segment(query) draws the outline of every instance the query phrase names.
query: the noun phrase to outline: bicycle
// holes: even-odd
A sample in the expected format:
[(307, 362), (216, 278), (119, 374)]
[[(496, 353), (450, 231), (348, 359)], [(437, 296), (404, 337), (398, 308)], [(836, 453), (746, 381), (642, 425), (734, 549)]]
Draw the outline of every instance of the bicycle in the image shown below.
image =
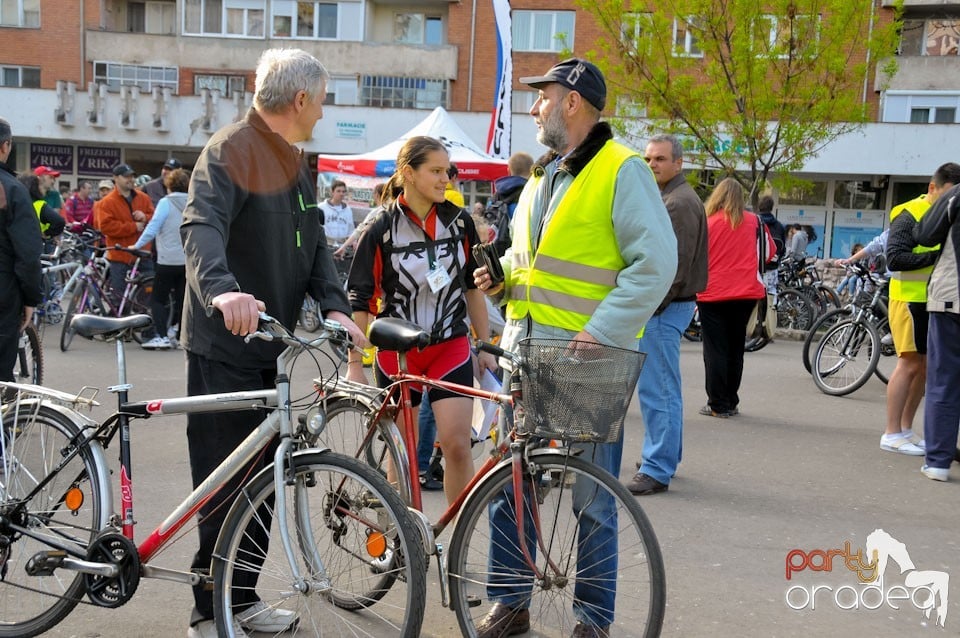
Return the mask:
[[(877, 371), (881, 355), (888, 357), (896, 354), (891, 339), (884, 343), (884, 336), (890, 333), (886, 315), (886, 307), (882, 300), (884, 288), (879, 281), (869, 301), (862, 300), (839, 312), (849, 313), (849, 317), (838, 321), (826, 331), (817, 345), (811, 364), (811, 371), (816, 385), (824, 393), (835, 396), (843, 396), (860, 388)], [(860, 292), (861, 298), (868, 293)]]
[[(283, 608), (300, 615), (288, 634), (317, 635), (320, 627), (353, 635), (371, 635), (365, 627), (375, 624), (410, 638), (418, 637), (424, 609), (426, 559), (424, 549), (426, 526), (410, 514), (396, 493), (380, 475), (356, 459), (314, 448), (314, 426), (322, 420), (323, 410), (314, 410), (312, 421), (292, 418), (293, 410), (304, 406), (290, 396), (290, 375), (298, 355), (334, 338), (344, 340), (346, 332), (331, 322), (320, 337), (309, 341), (299, 339), (270, 317), (261, 314), (259, 331), (247, 337), (279, 342), (287, 346), (277, 358), (278, 372), (274, 389), (129, 402), (123, 341), (129, 332), (146, 327), (151, 319), (141, 314), (118, 319), (78, 314), (72, 321), (76, 333), (116, 341), (118, 384), (109, 389), (117, 395), (117, 412), (99, 424), (79, 412), (96, 404), (96, 391), (73, 395), (37, 386), (3, 383), (4, 396), (16, 394), (2, 406), (0, 499), (0, 636), (34, 636), (60, 623), (85, 596), (94, 606), (117, 607), (133, 597), (141, 578), (158, 578), (191, 585), (212, 584), (218, 635), (233, 636), (241, 609), (232, 605), (243, 575), (259, 574), (258, 590), (268, 610)], [(130, 420), (193, 412), (261, 409), (266, 415), (258, 428), (139, 545), (135, 544), (131, 461)], [(150, 563), (162, 548), (181, 537), (201, 505), (279, 439), (272, 465), (245, 479), (229, 509), (213, 555), (210, 574), (169, 569)], [(115, 513), (105, 450), (119, 433), (121, 509)]]
[[(123, 291), (112, 291), (106, 284), (107, 272), (95, 255), (106, 251), (101, 248), (92, 248), (92, 253), (79, 276), (78, 286), (67, 307), (61, 332), (60, 351), (67, 352), (72, 342), (74, 334), (71, 321), (75, 315), (88, 314), (103, 316), (121, 317), (133, 314), (148, 314), (153, 287), (153, 274), (143, 274), (140, 270), (141, 259), (151, 258), (150, 252), (114, 246), (113, 250), (126, 252), (135, 256), (135, 260), (125, 278), (125, 286)], [(143, 329), (133, 329), (127, 332), (137, 343), (143, 343), (153, 328), (148, 326)]]
[[(531, 631), (539, 635), (569, 635), (577, 619), (572, 614), (575, 588), (615, 589), (614, 634), (659, 636), (665, 607), (665, 574), (654, 530), (636, 499), (615, 478), (585, 458), (592, 444), (617, 440), (644, 356), (637, 352), (596, 345), (592, 356), (571, 353), (572, 341), (523, 340), (518, 355), (481, 341), (477, 347), (514, 362), (508, 395), (407, 373), (406, 352), (429, 344), (429, 335), (417, 326), (399, 319), (381, 318), (371, 322), (369, 339), (376, 347), (399, 352), (399, 373), (391, 377), (393, 384), (382, 390), (341, 380), (324, 395), (330, 419), (317, 442), (361, 459), (394, 478), (401, 497), (417, 511), (422, 507), (410, 393), (412, 384), (445, 390), (511, 407), (515, 418), (511, 428), (502, 419), (493, 436), (493, 448), (473, 478), (432, 527), (433, 536), (428, 543), (437, 559), (443, 606), (454, 608), (463, 636), (476, 636), (477, 625), (495, 602), (485, 588), (498, 579), (533, 583), (526, 602), (530, 604)], [(610, 542), (618, 546), (619, 564), (600, 567), (587, 550), (599, 526), (590, 527), (591, 515), (606, 507), (617, 528)], [(504, 533), (516, 536), (517, 570), (488, 566), (491, 535)], [(454, 521), (448, 552), (433, 539)], [(396, 416), (402, 415), (403, 436), (397, 425)], [(500, 503), (493, 518), (489, 508)]]
[(880, 358), (874, 373), (880, 381), (886, 384), (896, 364), (896, 353), (889, 327), (886, 302), (888, 281), (885, 277), (871, 271), (864, 266), (856, 263), (846, 266), (847, 272), (860, 279), (859, 293), (844, 307), (827, 313), (818, 318), (810, 328), (803, 344), (802, 359), (805, 369), (812, 374), (810, 353), (815, 340), (819, 343), (823, 332), (838, 322), (852, 317), (857, 308), (865, 307), (868, 311), (867, 318), (873, 322), (881, 339)]

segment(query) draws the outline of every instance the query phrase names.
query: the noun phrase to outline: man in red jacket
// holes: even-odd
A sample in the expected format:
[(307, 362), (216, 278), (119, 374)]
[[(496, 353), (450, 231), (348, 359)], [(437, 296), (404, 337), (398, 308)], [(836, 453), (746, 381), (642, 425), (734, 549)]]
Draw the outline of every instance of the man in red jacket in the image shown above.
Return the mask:
[[(104, 234), (104, 244), (108, 247), (131, 245), (135, 243), (154, 212), (153, 204), (148, 196), (134, 188), (135, 170), (127, 164), (118, 164), (113, 170), (115, 188), (99, 201), (95, 214), (95, 225)], [(135, 258), (129, 253), (110, 249), (105, 255), (110, 263), (109, 280), (112, 291), (111, 302), (115, 305), (121, 299), (125, 285), (125, 278)]]

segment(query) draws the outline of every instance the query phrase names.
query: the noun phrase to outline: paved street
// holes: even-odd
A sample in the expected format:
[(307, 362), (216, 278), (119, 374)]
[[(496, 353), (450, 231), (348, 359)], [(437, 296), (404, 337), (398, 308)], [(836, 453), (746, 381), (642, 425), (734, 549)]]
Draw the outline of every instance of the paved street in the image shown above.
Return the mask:
[[(874, 378), (848, 398), (823, 396), (802, 368), (799, 342), (779, 341), (747, 357), (739, 416), (725, 421), (696, 414), (705, 401), (699, 344), (682, 343), (686, 423), (683, 461), (668, 493), (641, 498), (657, 532), (667, 566), (668, 600), (663, 636), (957, 636), (960, 625), (960, 537), (957, 533), (960, 472), (955, 466), (950, 483), (931, 482), (919, 473), (921, 459), (882, 452), (878, 446), (884, 418), (884, 386)], [(139, 542), (190, 489), (183, 419), (169, 418), (136, 423), (133, 430), (135, 502)], [(49, 636), (184, 636), (192, 601), (189, 588), (163, 581), (142, 581), (136, 598), (120, 610), (105, 610), (82, 605)], [(46, 385), (65, 390), (116, 383), (113, 345), (76, 340), (66, 355), (57, 349), (58, 327), (46, 333)], [(812, 571), (809, 566), (824, 568), (822, 555), (809, 555), (815, 550), (842, 550), (849, 539), (851, 554), (864, 549), (867, 535), (881, 528), (903, 544), (914, 564), (904, 576), (893, 561), (884, 572), (882, 586), (866, 593), (840, 555), (832, 560), (833, 571)], [(183, 390), (184, 360), (181, 352), (145, 352), (135, 346), (128, 348), (129, 379), (135, 386), (130, 397), (140, 399), (179, 395)], [(897, 599), (914, 590), (894, 588), (912, 575), (921, 581), (925, 570), (943, 571), (954, 578), (945, 631), (926, 619), (910, 600)], [(457, 636), (454, 613), (440, 607), (435, 569), (428, 585), (427, 636)], [(629, 477), (642, 442), (642, 423), (634, 400), (628, 420), (623, 479)], [(161, 557), (160, 565), (185, 568), (195, 548), (194, 530)], [(796, 568), (787, 582), (785, 557), (793, 550), (791, 562)], [(103, 391), (101, 415), (107, 415), (112, 396)], [(819, 586), (812, 606), (808, 603), (811, 587)], [(300, 380), (305, 383), (310, 371), (302, 370)]]

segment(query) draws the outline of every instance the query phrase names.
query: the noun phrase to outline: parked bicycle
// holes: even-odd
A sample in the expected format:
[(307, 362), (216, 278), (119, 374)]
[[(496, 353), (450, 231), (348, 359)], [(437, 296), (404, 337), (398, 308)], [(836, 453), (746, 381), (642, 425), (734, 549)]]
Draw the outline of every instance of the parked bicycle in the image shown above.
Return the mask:
[[(320, 336), (310, 341), (299, 339), (270, 317), (262, 314), (259, 331), (248, 337), (280, 342), (287, 346), (277, 360), (279, 373), (275, 389), (129, 402), (123, 341), (131, 331), (146, 328), (151, 319), (141, 314), (118, 319), (77, 314), (71, 324), (77, 335), (115, 340), (118, 367), (117, 412), (99, 424), (80, 412), (96, 403), (94, 390), (73, 395), (42, 387), (3, 383), (2, 388), (16, 397), (0, 406), (3, 436), (0, 440), (0, 636), (38, 636), (62, 621), (85, 596), (93, 605), (114, 608), (133, 597), (141, 578), (157, 578), (191, 585), (208, 584), (213, 587), (218, 635), (232, 637), (247, 620), (237, 600), (250, 594), (234, 590), (251, 573), (260, 578), (256, 592), (267, 610), (282, 609), (295, 613), (298, 619), (283, 635), (335, 635), (370, 636), (393, 632), (405, 638), (419, 637), (424, 607), (426, 562), (423, 543), (430, 531), (409, 513), (399, 496), (377, 472), (358, 460), (312, 447), (324, 413), (314, 409), (311, 420), (293, 418), (294, 410), (308, 407), (289, 393), (294, 364), (300, 352), (315, 351), (329, 339), (345, 340), (346, 331), (330, 322)], [(175, 413), (262, 409), (264, 422), (139, 545), (135, 545), (131, 458), (131, 420)], [(200, 507), (253, 459), (279, 439), (273, 465), (243, 480), (225, 520), (214, 554), (210, 574), (169, 569), (151, 564), (163, 547), (179, 538)], [(119, 434), (121, 508), (115, 512), (105, 451)]]
[[(323, 389), (323, 411), (329, 417), (317, 443), (354, 455), (391, 476), (404, 500), (420, 511), (422, 503), (416, 456), (416, 430), (410, 399), (411, 387), (438, 388), (512, 408), (514, 423), (495, 428), (492, 451), (469, 483), (432, 526), (437, 536), (455, 522), (448, 549), (431, 539), (428, 544), (437, 558), (442, 604), (453, 607), (463, 636), (477, 636), (477, 625), (492, 608), (496, 583), (521, 583), (530, 585), (521, 603), (530, 607), (531, 632), (537, 635), (569, 636), (576, 622), (573, 606), (590, 604), (582, 599), (606, 590), (614, 598), (616, 616), (610, 635), (657, 636), (661, 629), (665, 603), (664, 567), (654, 530), (637, 501), (617, 479), (590, 461), (593, 444), (617, 440), (643, 359), (636, 351), (597, 346), (583, 354), (568, 341), (524, 339), (517, 354), (480, 342), (477, 347), (514, 362), (508, 395), (411, 374), (407, 370), (407, 351), (428, 345), (430, 336), (416, 325), (398, 319), (380, 318), (371, 323), (369, 340), (379, 348), (399, 352), (399, 373), (392, 376), (393, 383), (383, 391), (341, 380), (334, 388)], [(596, 545), (614, 546), (615, 565), (602, 562)], [(615, 524), (613, 537), (602, 539), (597, 516)], [(512, 565), (497, 564), (490, 554), (507, 546)]]
[[(97, 258), (96, 254), (102, 254), (106, 250), (99, 248), (95, 248), (80, 274), (76, 292), (72, 296), (67, 308), (61, 332), (60, 349), (64, 352), (68, 351), (74, 336), (71, 320), (77, 314), (91, 314), (101, 316), (123, 317), (133, 314), (148, 314), (153, 287), (153, 274), (142, 274), (140, 268), (141, 260), (150, 258), (149, 252), (116, 246), (112, 250), (122, 251), (132, 254), (136, 258), (125, 279), (124, 291), (112, 291), (107, 284), (107, 269), (102, 266), (106, 262)], [(142, 329), (132, 329), (127, 333), (138, 343), (142, 343), (151, 332), (151, 327)]]

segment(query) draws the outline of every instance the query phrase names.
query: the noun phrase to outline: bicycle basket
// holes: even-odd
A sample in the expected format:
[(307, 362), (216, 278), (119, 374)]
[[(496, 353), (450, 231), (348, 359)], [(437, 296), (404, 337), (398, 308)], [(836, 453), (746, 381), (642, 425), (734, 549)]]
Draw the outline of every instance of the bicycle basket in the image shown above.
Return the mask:
[(575, 353), (572, 346), (578, 342), (566, 340), (540, 339), (524, 339), (517, 345), (524, 362), (520, 372), (525, 416), (520, 432), (570, 442), (608, 443), (618, 440), (628, 406), (634, 393), (645, 355), (636, 351), (589, 343)]

